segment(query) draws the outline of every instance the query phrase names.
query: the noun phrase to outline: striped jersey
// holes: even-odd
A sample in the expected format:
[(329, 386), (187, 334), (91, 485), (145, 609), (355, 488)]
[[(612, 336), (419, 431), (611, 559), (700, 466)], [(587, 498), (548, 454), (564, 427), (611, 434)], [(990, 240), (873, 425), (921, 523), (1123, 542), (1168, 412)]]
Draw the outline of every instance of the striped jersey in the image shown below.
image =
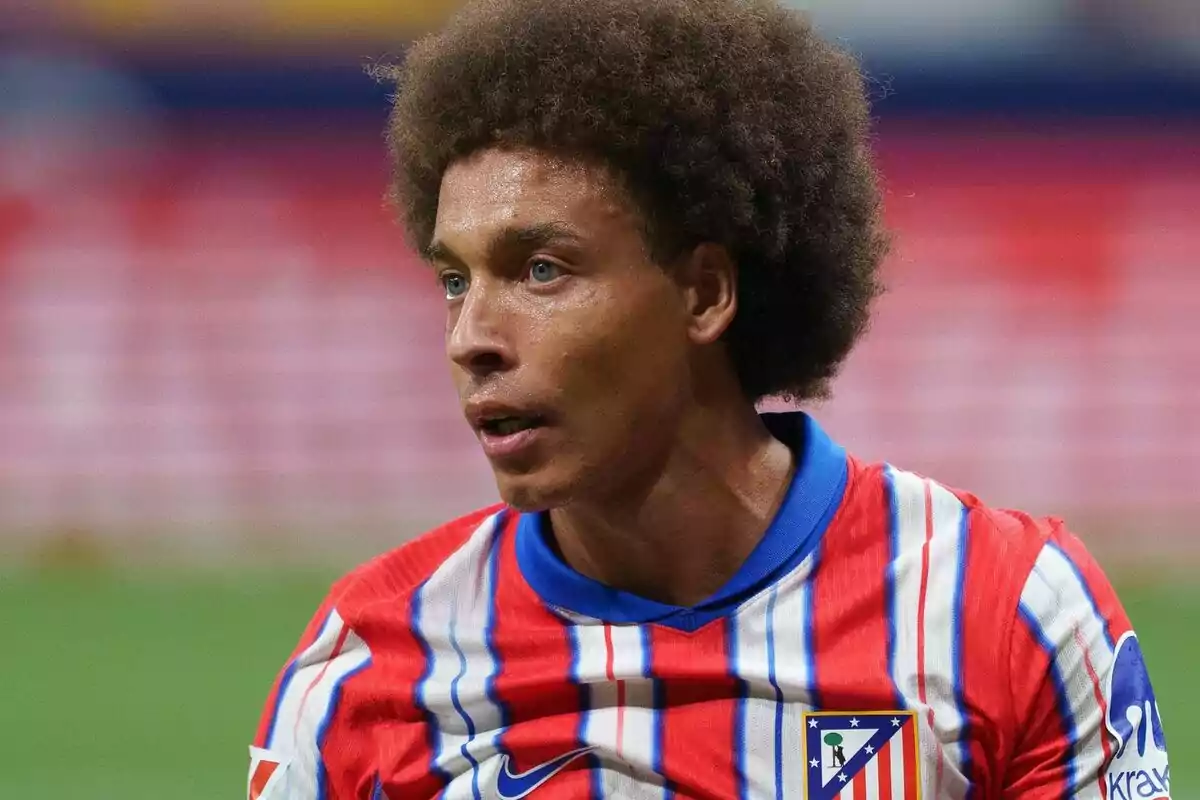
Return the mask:
[(545, 518), (497, 507), (452, 522), (361, 567), (339, 582), (316, 614), (269, 696), (251, 753), (250, 800), (561, 798), (565, 800), (713, 800), (827, 798), (1167, 798), (1170, 778), (1160, 715), (1136, 636), (1110, 585), (1082, 545), (1055, 520), (990, 509), (973, 497), (914, 474), (850, 458), (808, 415), (766, 415), (768, 425), (798, 456), (795, 475), (773, 523), (739, 572), (714, 597), (692, 608), (665, 605), (594, 582), (562, 563), (549, 543)]

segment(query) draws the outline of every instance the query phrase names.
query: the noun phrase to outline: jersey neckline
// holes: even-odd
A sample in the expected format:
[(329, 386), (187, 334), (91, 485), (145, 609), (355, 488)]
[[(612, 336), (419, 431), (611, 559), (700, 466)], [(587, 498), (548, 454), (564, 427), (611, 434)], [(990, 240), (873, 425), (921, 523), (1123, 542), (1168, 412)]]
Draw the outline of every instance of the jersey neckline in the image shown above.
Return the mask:
[(658, 623), (691, 632), (737, 608), (741, 603), (793, 570), (817, 548), (843, 497), (849, 473), (846, 451), (831, 439), (810, 416), (800, 412), (762, 414), (770, 432), (791, 448), (798, 461), (786, 495), (766, 533), (735, 575), (710, 598), (691, 608), (661, 603), (604, 585), (571, 569), (554, 551), (548, 539), (550, 534), (545, 513), (520, 515), (516, 535), (517, 562), (527, 583), (547, 605), (580, 616), (618, 624)]

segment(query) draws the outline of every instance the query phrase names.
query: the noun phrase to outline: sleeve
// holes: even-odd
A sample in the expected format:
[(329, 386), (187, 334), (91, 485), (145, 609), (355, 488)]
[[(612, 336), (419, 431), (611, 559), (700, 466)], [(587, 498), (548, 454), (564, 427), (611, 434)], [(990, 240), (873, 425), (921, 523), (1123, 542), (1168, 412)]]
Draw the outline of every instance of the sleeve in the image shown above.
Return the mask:
[(367, 646), (343, 620), (331, 595), (322, 605), (306, 629), (296, 649), (278, 677), (268, 697), (250, 753), (247, 793), (248, 800), (330, 800), (359, 797), (363, 786), (371, 787), (374, 776), (370, 763), (368, 744), (349, 721), (352, 699), (347, 697), (347, 689), (352, 680), (370, 666), (371, 655)]
[(1037, 558), (1021, 594), (1010, 644), (1012, 691), (1018, 744), (1005, 776), (1005, 797), (1026, 799), (1080, 797), (1122, 800), (1169, 798), (1170, 779), (1165, 741), (1159, 710), (1137, 638), (1112, 586), (1080, 542), (1056, 524)]

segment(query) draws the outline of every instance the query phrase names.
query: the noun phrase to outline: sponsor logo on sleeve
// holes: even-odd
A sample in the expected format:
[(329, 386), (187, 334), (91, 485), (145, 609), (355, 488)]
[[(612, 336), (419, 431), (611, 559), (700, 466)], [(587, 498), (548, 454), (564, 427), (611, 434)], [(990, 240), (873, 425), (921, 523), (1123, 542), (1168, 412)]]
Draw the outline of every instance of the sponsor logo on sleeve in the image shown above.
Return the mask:
[(1115, 658), (1106, 689), (1107, 710), (1106, 727), (1116, 746), (1105, 776), (1108, 800), (1169, 800), (1170, 779), (1165, 739), (1159, 709), (1136, 634), (1128, 631), (1117, 643)]

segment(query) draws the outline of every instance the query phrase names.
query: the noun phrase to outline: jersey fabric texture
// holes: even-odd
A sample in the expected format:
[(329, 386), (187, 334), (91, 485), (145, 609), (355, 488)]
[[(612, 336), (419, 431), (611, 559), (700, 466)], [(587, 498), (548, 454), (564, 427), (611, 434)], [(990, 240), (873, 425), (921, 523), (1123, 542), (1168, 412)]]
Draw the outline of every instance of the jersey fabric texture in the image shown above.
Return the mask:
[(363, 566), (337, 583), (309, 626), (270, 694), (251, 753), (250, 800), (549, 798), (655, 800), (771, 798), (1166, 798), (1170, 779), (1159, 713), (1135, 634), (1111, 587), (1084, 547), (1056, 521), (987, 508), (974, 498), (916, 475), (851, 458), (806, 414), (766, 414), (768, 426), (797, 453), (797, 471), (771, 527), (738, 573), (713, 597), (692, 609), (665, 605), (599, 584), (569, 569), (550, 547), (544, 518), (497, 507), (457, 520)]

